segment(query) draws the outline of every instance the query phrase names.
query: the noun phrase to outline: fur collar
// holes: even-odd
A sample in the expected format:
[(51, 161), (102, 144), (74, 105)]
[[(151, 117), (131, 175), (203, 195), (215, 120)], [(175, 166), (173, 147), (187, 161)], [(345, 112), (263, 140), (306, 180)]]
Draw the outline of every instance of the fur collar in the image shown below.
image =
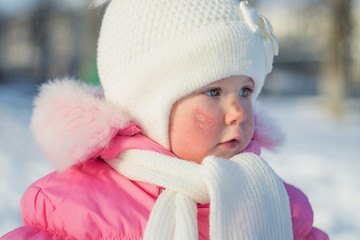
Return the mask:
[[(40, 146), (51, 163), (60, 169), (64, 169), (78, 163), (85, 161), (99, 151), (107, 147), (116, 134), (120, 131), (125, 129), (131, 125), (131, 119), (128, 114), (109, 102), (105, 101), (102, 88), (87, 85), (83, 82), (68, 78), (64, 78), (47, 82), (41, 86), (39, 94), (35, 99), (33, 113), (31, 121), (31, 129), (34, 135), (36, 141)], [(278, 145), (282, 141), (283, 136), (272, 120), (256, 111), (255, 115), (256, 123), (254, 139), (257, 140), (261, 147), (272, 148)]]

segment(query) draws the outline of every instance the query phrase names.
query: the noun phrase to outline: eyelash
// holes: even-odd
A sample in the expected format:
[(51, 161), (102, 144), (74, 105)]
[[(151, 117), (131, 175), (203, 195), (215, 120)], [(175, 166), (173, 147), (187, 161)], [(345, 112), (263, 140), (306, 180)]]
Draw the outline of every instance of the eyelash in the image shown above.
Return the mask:
[(250, 97), (253, 91), (253, 89), (249, 87), (245, 87), (240, 90), (241, 91), (245, 91), (249, 94), (245, 94), (247, 95), (245, 96), (240, 95), (240, 91), (239, 93), (239, 96), (247, 98)]
[[(212, 88), (214, 89), (210, 89), (203, 92), (206, 95), (210, 97), (219, 97), (222, 92), (221, 88)], [(239, 96), (241, 97), (248, 98), (250, 97), (253, 91), (253, 89), (249, 87), (243, 87), (239, 92)], [(246, 92), (246, 94), (242, 94), (242, 92)]]
[[(203, 92), (204, 94), (210, 97), (215, 97), (220, 95), (221, 93), (221, 89), (219, 88), (212, 88), (214, 89), (210, 89)], [(211, 94), (213, 93), (216, 92), (216, 95)]]

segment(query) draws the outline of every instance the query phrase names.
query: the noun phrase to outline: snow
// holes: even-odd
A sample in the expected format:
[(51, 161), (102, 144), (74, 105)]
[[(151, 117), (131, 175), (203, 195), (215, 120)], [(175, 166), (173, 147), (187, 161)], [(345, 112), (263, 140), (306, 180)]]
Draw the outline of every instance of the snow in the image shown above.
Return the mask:
[[(358, 172), (360, 168), (360, 118), (359, 101), (349, 101), (346, 106), (346, 110), (341, 119), (334, 118), (323, 106), (322, 99), (315, 97), (274, 97), (264, 96), (259, 101), (263, 109), (276, 119), (286, 134), (288, 139), (285, 144), (274, 153), (266, 151), (262, 154), (284, 180), (300, 188), (307, 194), (313, 207), (315, 215), (315, 225), (329, 233), (331, 240), (343, 239), (354, 240), (360, 236), (360, 181)], [(37, 179), (52, 171), (52, 167), (48, 164), (33, 140), (29, 128), (33, 97), (36, 93), (35, 87), (30, 85), (0, 85), (0, 159), (1, 163), (0, 174), (0, 236), (17, 227), (22, 225), (19, 213), (20, 198), (28, 186)]]
[(308, 196), (315, 214), (314, 225), (326, 230), (330, 235), (330, 239), (358, 239), (360, 235), (360, 178), (358, 173), (360, 169), (360, 120), (359, 101), (348, 101), (344, 115), (340, 118), (336, 118), (325, 110), (322, 99), (314, 97), (307, 98), (275, 99), (262, 99), (261, 104), (278, 122), (288, 137), (283, 147), (278, 149), (276, 153), (266, 152), (262, 154), (284, 180), (302, 189)]
[(30, 122), (30, 118), (32, 107), (32, 97), (34, 93), (34, 87), (30, 86), (18, 85), (6, 86), (0, 85), (0, 164), (1, 162), (0, 174), (0, 236), (12, 229), (21, 225), (19, 210), (20, 200), (23, 193), (31, 183), (52, 170), (51, 169), (37, 147), (33, 140), (28, 126)]

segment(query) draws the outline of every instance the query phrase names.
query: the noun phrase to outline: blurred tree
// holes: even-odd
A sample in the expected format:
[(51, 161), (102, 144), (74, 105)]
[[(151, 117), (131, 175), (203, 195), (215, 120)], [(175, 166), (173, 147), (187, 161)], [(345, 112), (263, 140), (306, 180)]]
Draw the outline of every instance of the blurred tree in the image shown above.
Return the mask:
[(47, 26), (51, 13), (50, 9), (52, 7), (50, 3), (43, 0), (38, 6), (33, 15), (32, 20), (32, 27), (33, 41), (38, 49), (39, 63), (37, 68), (38, 74), (37, 72), (38, 77), (37, 81), (40, 82), (44, 81), (49, 75), (49, 71), (51, 60), (49, 41), (47, 31)]
[(94, 56), (90, 59), (92, 60), (87, 62), (89, 62), (87, 67), (86, 68), (83, 73), (82, 79), (87, 83), (92, 85), (96, 85), (100, 84), (97, 68), (96, 56), (94, 53)]
[(322, 68), (322, 79), (320, 83), (320, 90), (326, 101), (330, 110), (338, 116), (340, 116), (344, 110), (344, 102), (347, 96), (347, 88), (349, 80), (350, 38), (352, 22), (350, 15), (350, 8), (351, 0), (330, 0), (329, 3), (331, 6), (331, 18), (330, 16), (331, 25), (327, 48), (326, 49)]
[[(4, 62), (2, 54), (3, 52), (3, 47), (0, 43), (0, 84), (3, 80), (4, 81), (3, 71), (2, 67), (3, 69), (3, 60)], [(3, 20), (2, 19), (0, 15), (0, 33), (2, 33), (3, 35), (4, 31), (5, 25)], [(0, 40), (1, 42), (3, 41), (2, 36), (0, 36)]]
[(80, 77), (86, 82), (93, 85), (97, 85), (100, 83), (98, 74), (97, 69), (97, 41), (101, 24), (102, 17), (106, 8), (99, 8), (97, 9), (93, 9), (90, 11), (88, 11), (85, 17), (85, 21), (84, 25), (85, 31), (89, 37), (83, 40), (82, 44), (84, 44), (88, 47), (84, 48), (86, 51), (82, 54), (84, 59), (81, 69)]

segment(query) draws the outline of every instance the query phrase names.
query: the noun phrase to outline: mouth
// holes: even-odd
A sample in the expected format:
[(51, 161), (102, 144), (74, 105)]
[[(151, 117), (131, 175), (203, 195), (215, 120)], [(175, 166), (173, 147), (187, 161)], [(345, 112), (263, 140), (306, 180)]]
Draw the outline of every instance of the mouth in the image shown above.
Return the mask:
[(235, 139), (231, 139), (231, 140), (220, 143), (220, 147), (221, 146), (226, 149), (230, 150), (238, 148), (240, 144), (239, 140)]

